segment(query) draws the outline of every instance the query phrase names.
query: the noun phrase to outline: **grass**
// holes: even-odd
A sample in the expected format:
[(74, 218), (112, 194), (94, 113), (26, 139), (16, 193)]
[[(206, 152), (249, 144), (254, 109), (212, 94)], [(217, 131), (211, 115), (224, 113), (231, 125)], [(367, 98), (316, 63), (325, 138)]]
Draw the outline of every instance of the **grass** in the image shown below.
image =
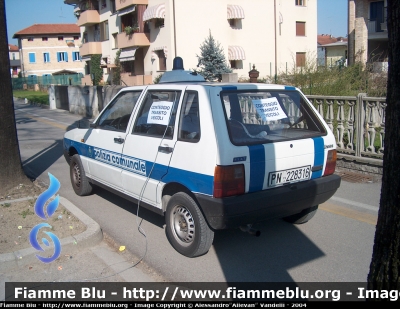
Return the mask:
[(29, 101), (42, 104), (49, 105), (49, 97), (48, 93), (40, 92), (41, 91), (21, 90), (14, 90), (13, 92), (13, 96), (15, 97), (25, 99), (26, 97)]

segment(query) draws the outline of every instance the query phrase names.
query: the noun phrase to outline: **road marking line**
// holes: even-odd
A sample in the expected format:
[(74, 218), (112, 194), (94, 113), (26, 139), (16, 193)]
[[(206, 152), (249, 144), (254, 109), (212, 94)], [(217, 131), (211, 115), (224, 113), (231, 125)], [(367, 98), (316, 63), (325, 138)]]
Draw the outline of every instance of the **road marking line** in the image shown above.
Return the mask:
[[(64, 130), (68, 130), (67, 129), (69, 125), (63, 125), (59, 123), (52, 119), (46, 117), (42, 117), (38, 115), (28, 112), (17, 109), (14, 110), (27, 114), (30, 114), (27, 117), (43, 123), (59, 128)], [(47, 119), (49, 120), (46, 120)]]
[(357, 220), (358, 221), (364, 222), (375, 226), (377, 222), (377, 215), (374, 215), (354, 210), (327, 202), (324, 203), (319, 205), (319, 209), (342, 216)]
[(374, 206), (348, 200), (346, 199), (333, 196), (334, 197), (331, 197), (332, 200), (340, 202), (354, 206), (370, 210), (377, 212), (378, 212), (379, 206)]

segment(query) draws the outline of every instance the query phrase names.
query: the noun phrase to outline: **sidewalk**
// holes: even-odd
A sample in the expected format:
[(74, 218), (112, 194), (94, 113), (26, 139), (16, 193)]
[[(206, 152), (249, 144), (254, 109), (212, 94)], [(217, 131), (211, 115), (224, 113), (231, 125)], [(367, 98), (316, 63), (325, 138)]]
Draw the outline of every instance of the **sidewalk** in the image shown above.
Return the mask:
[[(0, 301), (5, 301), (5, 282), (158, 282), (163, 280), (147, 268), (140, 260), (125, 250), (120, 251), (118, 246), (114, 244), (111, 238), (103, 234), (98, 223), (88, 216), (68, 200), (60, 196), (60, 203), (82, 222), (86, 225), (87, 229), (83, 232), (73, 237), (72, 236), (61, 239), (61, 254), (59, 258), (50, 263), (44, 263), (37, 259), (36, 255), (39, 252), (32, 247), (14, 252), (0, 254)], [(54, 249), (52, 247), (44, 252), (52, 253)]]

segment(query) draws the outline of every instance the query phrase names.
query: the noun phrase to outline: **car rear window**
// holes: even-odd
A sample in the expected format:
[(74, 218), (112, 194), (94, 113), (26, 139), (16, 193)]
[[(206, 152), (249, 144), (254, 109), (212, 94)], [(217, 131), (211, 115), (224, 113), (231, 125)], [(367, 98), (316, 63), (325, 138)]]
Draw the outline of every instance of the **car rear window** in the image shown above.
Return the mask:
[(225, 91), (221, 93), (222, 103), (225, 111), (227, 126), (231, 141), (234, 145), (244, 145), (259, 144), (321, 136), (326, 134), (325, 128), (308, 103), (298, 91), (276, 90), (270, 90), (266, 91)]

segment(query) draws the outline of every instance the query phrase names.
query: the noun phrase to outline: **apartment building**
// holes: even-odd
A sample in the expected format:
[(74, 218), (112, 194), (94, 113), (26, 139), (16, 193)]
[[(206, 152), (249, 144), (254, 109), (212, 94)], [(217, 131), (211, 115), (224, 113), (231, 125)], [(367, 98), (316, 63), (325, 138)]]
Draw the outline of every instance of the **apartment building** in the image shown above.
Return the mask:
[(20, 56), (18, 47), (14, 45), (10, 44), (8, 44), (9, 51), (10, 67), (10, 71), (11, 77), (18, 77), (18, 73), (20, 72), (21, 68)]
[(47, 78), (50, 80), (51, 75), (70, 74), (84, 74), (84, 64), (81, 60), (79, 48), (80, 40), (80, 30), (78, 26), (74, 24), (35, 24), (22, 30), (14, 34), (13, 38), (18, 39), (18, 47), (20, 51), (21, 71), (23, 77), (28, 77), (34, 84), (38, 77)]
[[(114, 63), (117, 51), (121, 50), (120, 59), (122, 66), (122, 75), (123, 85), (137, 85), (151, 83), (161, 72), (172, 69), (173, 57), (178, 56), (183, 57), (185, 70), (189, 70), (197, 68), (200, 47), (210, 33), (223, 49), (227, 61), (235, 73), (240, 77), (248, 78), (248, 73), (254, 64), (261, 77), (271, 77), (277, 74), (304, 66), (307, 60), (315, 61), (317, 57), (317, 0), (311, 0), (189, 0), (64, 0), (64, 4), (75, 5), (75, 13), (78, 18), (77, 24), (81, 27), (82, 43), (80, 51), (83, 60), (89, 62), (92, 54), (102, 54), (104, 73), (103, 80), (111, 83)], [(85, 81), (90, 81), (90, 65), (87, 65)]]
[(387, 32), (387, 0), (382, 1), (366, 0), (349, 0), (348, 5), (348, 35), (349, 65), (358, 62), (365, 64), (368, 62), (373, 64), (375, 71), (383, 71), (387, 70), (388, 33)]

